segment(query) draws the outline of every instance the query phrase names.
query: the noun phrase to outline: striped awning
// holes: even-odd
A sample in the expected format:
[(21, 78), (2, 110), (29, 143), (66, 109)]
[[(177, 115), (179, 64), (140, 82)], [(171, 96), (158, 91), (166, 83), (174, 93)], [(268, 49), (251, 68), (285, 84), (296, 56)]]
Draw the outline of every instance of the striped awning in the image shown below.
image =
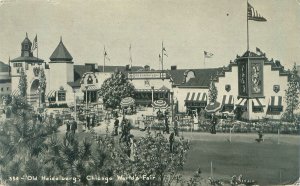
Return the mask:
[(265, 105), (262, 99), (256, 98), (254, 99), (252, 99), (252, 103), (254, 107), (264, 107)]
[[(98, 87), (94, 85), (90, 85), (89, 87), (88, 85), (87, 91), (96, 91), (100, 89), (99, 87), (98, 89)], [(85, 89), (84, 91), (86, 91)]]
[(52, 90), (48, 92), (46, 96), (46, 97), (50, 98), (48, 97), (55, 97), (55, 92), (57, 91), (54, 90)]
[(15, 89), (11, 94), (12, 96), (16, 96), (21, 94), (20, 93), (19, 89)]
[(234, 97), (231, 95), (223, 95), (222, 104), (223, 105), (234, 105)]
[(206, 93), (202, 93), (198, 92), (199, 93), (191, 92), (193, 93), (189, 92), (188, 91), (185, 101), (188, 102), (186, 101), (197, 102), (205, 102), (207, 101), (207, 97)]
[(246, 107), (247, 101), (247, 99), (245, 98), (239, 98), (236, 103), (236, 106), (242, 107)]
[(269, 99), (269, 104), (268, 105), (272, 107), (281, 107), (282, 105), (282, 96), (271, 96), (270, 101)]

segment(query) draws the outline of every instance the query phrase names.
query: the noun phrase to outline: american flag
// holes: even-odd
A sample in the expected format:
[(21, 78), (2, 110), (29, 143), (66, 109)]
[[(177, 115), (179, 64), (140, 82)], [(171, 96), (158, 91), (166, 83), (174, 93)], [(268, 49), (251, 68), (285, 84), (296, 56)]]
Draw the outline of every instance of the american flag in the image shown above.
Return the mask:
[(205, 51), (204, 51), (204, 57), (206, 58), (210, 58), (215, 54)]
[(37, 35), (36, 35), (33, 41), (32, 47), (31, 51), (33, 51), (38, 48)]
[(252, 4), (251, 6), (248, 2), (248, 9), (247, 7), (248, 11), (247, 9), (248, 13), (248, 20), (259, 21), (263, 22), (268, 20), (265, 19), (265, 18), (258, 13), (257, 12), (252, 6)]

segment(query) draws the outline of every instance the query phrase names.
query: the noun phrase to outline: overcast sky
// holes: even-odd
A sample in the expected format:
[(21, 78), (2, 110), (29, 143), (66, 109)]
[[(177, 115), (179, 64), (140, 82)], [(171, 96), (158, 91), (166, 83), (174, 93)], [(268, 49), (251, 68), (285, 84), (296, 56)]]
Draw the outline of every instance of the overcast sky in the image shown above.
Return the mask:
[[(7, 62), (9, 57), (14, 58), (20, 56), (20, 43), (24, 40), (26, 31), (32, 41), (38, 34), (39, 52), (39, 57), (48, 62), (50, 56), (58, 44), (61, 36), (65, 45), (73, 57), (75, 64), (94, 63), (103, 64), (103, 46), (105, 45), (111, 61), (106, 63), (113, 65), (124, 65), (129, 64), (129, 45), (132, 44), (132, 51), (133, 65), (148, 65), (156, 69), (160, 68), (158, 58), (161, 48), (161, 44), (163, 40), (168, 55), (165, 59), (165, 68), (169, 69), (171, 65), (175, 65), (179, 68), (203, 68), (203, 50), (214, 53), (214, 57), (206, 60), (206, 67), (217, 67), (226, 65), (238, 55), (242, 55), (246, 50), (246, 40), (247, 0), (241, 0), (0, 0), (0, 61)], [(250, 43), (250, 50), (254, 51), (257, 46), (271, 58), (278, 59), (287, 68), (291, 68), (294, 62), (300, 64), (300, 0), (249, 0), (250, 4), (263, 16), (269, 21), (259, 22), (249, 21)]]

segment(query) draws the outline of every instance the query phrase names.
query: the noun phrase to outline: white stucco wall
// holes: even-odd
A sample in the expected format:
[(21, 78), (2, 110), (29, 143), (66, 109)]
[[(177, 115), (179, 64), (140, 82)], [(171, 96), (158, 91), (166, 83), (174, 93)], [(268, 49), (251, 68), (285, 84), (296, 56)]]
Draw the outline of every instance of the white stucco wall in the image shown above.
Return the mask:
[[(233, 66), (231, 72), (225, 72), (225, 77), (219, 77), (219, 82), (216, 82), (215, 84), (217, 88), (218, 92), (217, 101), (222, 103), (223, 95), (230, 95), (234, 96), (234, 101), (236, 102), (238, 94), (238, 68), (237, 66)], [(227, 92), (225, 89), (226, 84), (231, 86), (231, 90)]]

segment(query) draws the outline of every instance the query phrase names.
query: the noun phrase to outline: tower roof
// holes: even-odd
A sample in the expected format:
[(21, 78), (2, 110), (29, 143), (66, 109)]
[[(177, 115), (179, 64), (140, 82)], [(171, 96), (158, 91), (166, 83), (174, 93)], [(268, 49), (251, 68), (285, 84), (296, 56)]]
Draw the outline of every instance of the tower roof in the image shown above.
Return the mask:
[(73, 59), (73, 58), (69, 52), (64, 45), (62, 41), (62, 40), (61, 38), (60, 42), (52, 54), (49, 59), (52, 61), (72, 61)]
[(26, 36), (22, 43), (23, 44), (28, 44), (28, 43), (32, 44), (28, 37), (28, 34), (26, 32)]

